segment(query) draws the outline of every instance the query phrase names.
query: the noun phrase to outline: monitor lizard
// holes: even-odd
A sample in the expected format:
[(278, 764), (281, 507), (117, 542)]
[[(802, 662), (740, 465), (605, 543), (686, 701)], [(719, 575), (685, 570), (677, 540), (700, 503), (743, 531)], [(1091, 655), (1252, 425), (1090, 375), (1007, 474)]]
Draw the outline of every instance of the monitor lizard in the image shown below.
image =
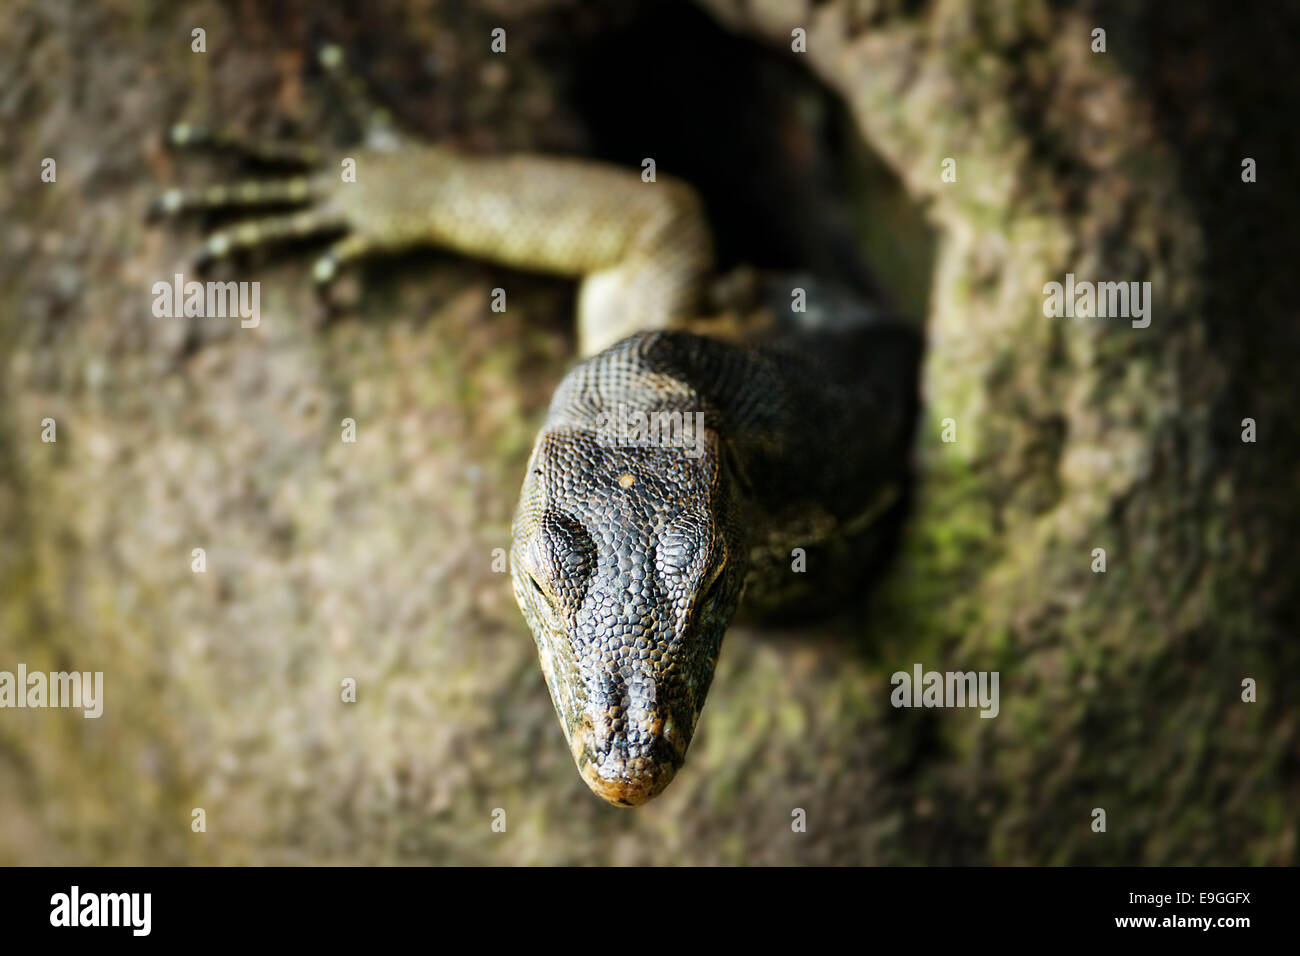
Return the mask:
[[(708, 692), (725, 631), (741, 603), (758, 610), (822, 606), (859, 589), (882, 515), (898, 502), (906, 473), (919, 342), (904, 326), (882, 318), (882, 309), (810, 277), (773, 277), (743, 322), (703, 318), (713, 263), (711, 231), (699, 195), (684, 182), (586, 160), (530, 155), (473, 158), (446, 147), (404, 139), (379, 113), (370, 113), (366, 146), (348, 151), (359, 174), (349, 183), (312, 148), (258, 143), (184, 124), (169, 131), (173, 145), (228, 148), (304, 169), (295, 175), (162, 193), (150, 211), (166, 215), (211, 209), (303, 208), (236, 224), (210, 234), (197, 255), (200, 265), (259, 245), (317, 235), (336, 237), (312, 272), (326, 286), (348, 263), (370, 256), (430, 244), (510, 266), (570, 276), (580, 282), (577, 309), (579, 361), (559, 384), (529, 459), (513, 524), (510, 566), (514, 595), (537, 645), (541, 667), (573, 758), (590, 790), (613, 805), (636, 807), (660, 793), (682, 765)], [(326, 47), (321, 62), (346, 83), (338, 50)], [(799, 294), (809, 303), (805, 312), (790, 307)]]

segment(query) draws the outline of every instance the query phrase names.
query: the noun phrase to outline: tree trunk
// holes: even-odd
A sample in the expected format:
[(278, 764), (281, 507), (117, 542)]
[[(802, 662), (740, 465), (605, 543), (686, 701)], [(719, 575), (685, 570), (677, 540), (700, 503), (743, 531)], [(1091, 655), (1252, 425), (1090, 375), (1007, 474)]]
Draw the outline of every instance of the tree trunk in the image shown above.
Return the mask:
[[(264, 134), (292, 126), (327, 141), (339, 115), (304, 62), (318, 31), (370, 54), (365, 75), (422, 134), (489, 147), (589, 153), (590, 140), (553, 53), (603, 39), (586, 4), (386, 0), (324, 15), (315, 4), (39, 3), (0, 12), (0, 467), (0, 669), (104, 671), (104, 715), (6, 710), (0, 722), (0, 862), (937, 863), (1296, 863), (1297, 711), (1285, 681), (1300, 673), (1292, 552), (1299, 533), (1300, 432), (1294, 411), (1297, 328), (1287, 227), (1300, 219), (1293, 174), (1296, 12), (1273, 9), (1255, 19), (1204, 0), (1136, 13), (1125, 5), (891, 3), (705, 2), (721, 23), (789, 52), (793, 28), (807, 29), (807, 53), (788, 53), (841, 94), (863, 135), (928, 212), (940, 238), (929, 299), (915, 506), (895, 560), (862, 613), (786, 634), (732, 627), (687, 765), (661, 798), (631, 814), (588, 797), (567, 752), (499, 557), (531, 440), (572, 353), (572, 291), (562, 284), (437, 255), (370, 269), (354, 314), (319, 324), (303, 260), (252, 261), (238, 278), (261, 280), (263, 321), (257, 330), (152, 317), (149, 288), (187, 267), (198, 233), (145, 227), (139, 214), (163, 185), (212, 180), (157, 148), (160, 130), (175, 119), (228, 120)], [(923, 668), (1000, 672), (1000, 713), (892, 708), (891, 674)], [(1151, 324), (1044, 316), (1044, 285), (1077, 280), (1152, 283)], [(510, 54), (494, 58), (486, 38), (504, 22)], [(43, 158), (58, 160), (57, 183), (40, 182)], [(507, 313), (489, 309), (495, 287), (509, 290)], [(1242, 182), (1242, 158), (1257, 160), (1259, 182)], [(637, 116), (656, 91), (628, 91)], [(207, 29), (207, 53), (190, 49), (195, 26)], [(342, 419), (356, 421), (357, 443), (340, 441)], [(43, 419), (57, 420), (57, 443), (41, 441)], [(1107, 53), (1091, 52), (1095, 27), (1106, 29)], [(1242, 702), (1244, 679), (1258, 681), (1257, 703)]]
[[(1285, 120), (1298, 87), (1288, 63), (1300, 18), (1273, 8), (1253, 21), (1201, 2), (1140, 11), (1116, 4), (967, 4), (747, 3), (705, 0), (722, 22), (788, 48), (795, 28), (806, 29), (807, 62), (846, 101), (865, 136), (929, 212), (941, 235), (927, 325), (919, 505), (900, 565), (880, 595), (877, 613), (899, 652), (940, 670), (1000, 669), (1003, 707), (1000, 719), (953, 724), (943, 746), (964, 760), (924, 767), (916, 784), (940, 809), (913, 824), (925, 844), (972, 847), (971, 860), (1066, 863), (1295, 863), (1297, 718), (1286, 688), (1300, 661), (1294, 634), (1297, 443), (1293, 365), (1298, 338), (1286, 233), (1296, 214), (1294, 125)], [(1069, 272), (1079, 280), (1151, 282), (1150, 325), (1121, 318), (1045, 318), (1045, 283), (1064, 282)], [(1243, 703), (1244, 679), (1258, 681), (1258, 703)], [(1090, 828), (1093, 808), (1106, 809), (1105, 835)], [(1244, 159), (1257, 161), (1258, 182), (1243, 182)], [(955, 422), (957, 442), (941, 441), (941, 421)], [(955, 159), (956, 182), (940, 177), (946, 158)], [(1259, 440), (1247, 443), (1245, 419), (1253, 419)], [(1105, 31), (1105, 52), (1094, 51), (1097, 27)]]

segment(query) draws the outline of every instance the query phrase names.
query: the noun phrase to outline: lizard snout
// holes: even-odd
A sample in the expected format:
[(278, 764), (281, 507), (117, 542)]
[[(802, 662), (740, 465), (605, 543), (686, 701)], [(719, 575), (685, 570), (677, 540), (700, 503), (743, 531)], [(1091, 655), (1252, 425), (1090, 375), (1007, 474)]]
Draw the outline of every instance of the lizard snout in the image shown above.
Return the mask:
[(683, 762), (688, 742), (679, 731), (680, 725), (668, 709), (658, 705), (654, 682), (646, 680), (631, 693), (621, 685), (600, 696), (604, 709), (591, 708), (573, 735), (571, 747), (581, 775), (592, 791), (609, 803), (630, 807), (640, 805), (660, 793), (673, 778)]

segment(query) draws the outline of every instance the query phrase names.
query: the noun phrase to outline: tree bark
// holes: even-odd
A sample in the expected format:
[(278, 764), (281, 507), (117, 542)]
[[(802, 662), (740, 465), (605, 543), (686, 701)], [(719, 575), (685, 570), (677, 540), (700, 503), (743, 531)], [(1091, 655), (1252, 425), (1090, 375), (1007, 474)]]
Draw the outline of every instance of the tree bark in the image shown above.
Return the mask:
[[(1295, 863), (1297, 727), (1285, 684), (1298, 665), (1293, 568), (1297, 450), (1292, 363), (1298, 340), (1287, 236), (1297, 205), (1290, 178), (1296, 140), (1285, 116), (1298, 84), (1286, 64), (1300, 21), (1292, 10), (1251, 19), (1202, 2), (1134, 10), (1125, 5), (765, 3), (704, 0), (723, 23), (789, 49), (794, 28), (806, 29), (808, 63), (848, 104), (863, 134), (930, 214), (941, 235), (929, 313), (918, 507), (899, 569), (882, 588), (877, 613), (922, 662), (1002, 671), (1002, 718), (951, 726), (944, 746), (967, 757), (959, 773), (935, 764), (917, 782), (945, 809), (913, 827), (928, 844), (977, 847), (970, 859), (1083, 863)], [(1080, 279), (1151, 282), (1154, 312), (1146, 329), (1122, 319), (1045, 318), (1044, 284)], [(1244, 678), (1259, 682), (1258, 703), (1242, 703)], [(1107, 833), (1092, 832), (1089, 813), (1107, 809)], [(1243, 159), (1258, 162), (1258, 182), (1243, 182)], [(957, 442), (940, 441), (940, 422), (955, 421)], [(942, 181), (941, 163), (956, 159), (957, 182)], [(1260, 429), (1255, 444), (1242, 441), (1247, 417)], [(1106, 549), (1106, 572), (1092, 571), (1096, 548)], [(1105, 29), (1106, 52), (1093, 52), (1095, 28)]]
[[(589, 800), (564, 748), (529, 637), (497, 565), (532, 438), (572, 353), (572, 293), (560, 284), (432, 255), (373, 270), (357, 313), (320, 325), (302, 260), (254, 261), (240, 277), (262, 280), (263, 323), (257, 330), (153, 318), (148, 289), (184, 269), (198, 232), (147, 229), (139, 215), (159, 189), (190, 177), (157, 143), (174, 119), (226, 120), (267, 135), (295, 128), (327, 141), (339, 117), (303, 63), (317, 26), (371, 54), (366, 75), (421, 133), (480, 146), (582, 153), (590, 145), (550, 53), (572, 45), (587, 4), (386, 0), (324, 15), (317, 4), (157, 4), (24, 3), (0, 12), (0, 244), (0, 668), (104, 670), (105, 717), (29, 711), (0, 720), (0, 862), (1220, 863), (1296, 863), (1297, 712), (1286, 682), (1300, 672), (1293, 542), (1300, 538), (1294, 356), (1300, 353), (1288, 230), (1300, 217), (1293, 181), (1296, 11), (1252, 16), (1203, 0), (1133, 11), (1128, 4), (821, 3), (705, 0), (721, 23), (788, 52), (793, 28), (807, 29), (805, 64), (844, 99), (864, 137), (929, 213), (940, 238), (929, 303), (916, 500), (897, 558), (861, 614), (788, 634), (731, 628), (687, 767), (660, 799), (630, 815)], [(999, 671), (1000, 714), (891, 708), (891, 673), (925, 669)], [(1071, 274), (1090, 281), (1151, 281), (1151, 324), (1045, 317), (1043, 286)], [(486, 37), (505, 22), (510, 56), (493, 58)], [(38, 182), (43, 157), (58, 159), (58, 183)], [(489, 310), (494, 287), (509, 287), (509, 311)], [(40, 441), (43, 418), (58, 419), (58, 443)], [(208, 30), (208, 53), (191, 52), (193, 27)], [(1242, 158), (1258, 160), (1258, 183), (1241, 181)], [(341, 419), (357, 421), (357, 444), (340, 442)], [(1107, 53), (1091, 52), (1093, 28), (1107, 30)], [(1258, 681), (1258, 702), (1242, 702), (1242, 679)], [(207, 549), (207, 572), (192, 571), (194, 547)], [(191, 829), (193, 809), (205, 809), (209, 833)], [(1257, 422), (1257, 442), (1241, 441), (1243, 418)], [(507, 811), (507, 834), (491, 830), (495, 809)], [(340, 700), (346, 678), (357, 680), (356, 703)]]

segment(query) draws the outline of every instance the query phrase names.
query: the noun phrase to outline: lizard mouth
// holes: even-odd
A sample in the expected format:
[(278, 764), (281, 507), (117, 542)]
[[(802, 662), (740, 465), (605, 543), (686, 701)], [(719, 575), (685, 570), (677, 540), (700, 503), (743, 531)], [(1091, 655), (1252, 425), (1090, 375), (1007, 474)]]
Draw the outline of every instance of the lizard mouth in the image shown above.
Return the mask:
[(639, 806), (661, 793), (673, 779), (684, 760), (685, 746), (679, 745), (670, 720), (663, 723), (664, 729), (658, 733), (637, 734), (635, 738), (620, 737), (602, 747), (597, 734), (587, 727), (574, 734), (572, 752), (581, 776), (593, 793), (610, 804), (623, 807)]
[(677, 768), (671, 764), (657, 764), (649, 768), (633, 768), (627, 765), (632, 761), (598, 764), (593, 761), (579, 764), (581, 775), (593, 793), (612, 805), (631, 808), (645, 803), (663, 791), (675, 775)]

